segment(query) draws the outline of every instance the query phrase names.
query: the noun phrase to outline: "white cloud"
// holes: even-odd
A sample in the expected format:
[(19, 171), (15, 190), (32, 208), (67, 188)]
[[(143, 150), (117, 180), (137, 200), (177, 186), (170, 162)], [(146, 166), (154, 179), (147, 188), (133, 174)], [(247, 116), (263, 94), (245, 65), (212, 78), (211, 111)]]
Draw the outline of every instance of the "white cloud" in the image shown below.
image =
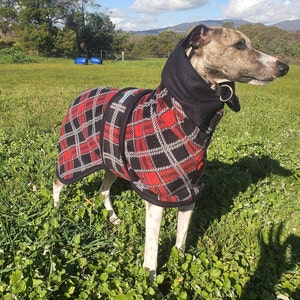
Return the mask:
[(109, 9), (107, 12), (110, 16), (112, 18), (121, 18), (121, 19), (126, 17), (126, 13), (123, 11), (117, 8), (111, 8), (113, 9)]
[(155, 15), (149, 14), (140, 14), (136, 15), (136, 14), (132, 15), (131, 11), (124, 9), (126, 10), (122, 10), (115, 8), (109, 10), (110, 18), (111, 21), (115, 24), (117, 29), (121, 29), (127, 31), (142, 30), (145, 26), (146, 25), (150, 26), (149, 25), (153, 24), (153, 28), (157, 20)]
[(110, 9), (108, 13), (109, 13), (110, 20), (115, 24), (117, 29), (121, 29), (127, 31), (136, 30), (140, 30), (147, 27), (151, 24), (155, 24), (156, 20), (156, 16), (154, 16), (150, 14), (136, 14), (129, 10), (125, 9), (126, 10), (121, 10), (117, 8), (114, 8)]
[(109, 9), (110, 20), (115, 24), (117, 29), (132, 30), (132, 27), (134, 27), (134, 24), (130, 23), (128, 20), (127, 12), (121, 10), (116, 8), (111, 8), (113, 9)]
[(155, 14), (159, 14), (164, 12), (167, 11), (175, 11), (186, 10), (196, 8), (198, 8), (209, 2), (209, 0), (135, 0), (135, 1), (131, 7), (134, 10), (139, 13)]
[(270, 23), (269, 24), (275, 23), (284, 20), (292, 20), (300, 18), (300, 1), (298, 0), (246, 0), (230, 0), (229, 3), (224, 12), (226, 18), (237, 19), (243, 19), (252, 22)]
[(123, 22), (123, 21), (126, 17), (126, 16), (123, 12), (118, 9), (114, 8), (107, 10), (107, 12), (106, 12), (109, 16), (111, 21), (115, 24), (117, 25), (118, 24), (122, 22)]

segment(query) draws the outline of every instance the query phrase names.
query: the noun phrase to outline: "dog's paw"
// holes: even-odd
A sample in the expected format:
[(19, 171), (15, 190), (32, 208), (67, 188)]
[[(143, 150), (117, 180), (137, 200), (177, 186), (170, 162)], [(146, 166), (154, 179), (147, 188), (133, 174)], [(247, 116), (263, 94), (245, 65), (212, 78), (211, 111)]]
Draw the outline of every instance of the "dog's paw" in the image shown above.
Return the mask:
[(113, 225), (115, 226), (120, 224), (121, 222), (121, 220), (117, 217), (110, 217), (109, 222)]
[(289, 300), (289, 297), (288, 297), (284, 295), (278, 295), (276, 299), (277, 300)]

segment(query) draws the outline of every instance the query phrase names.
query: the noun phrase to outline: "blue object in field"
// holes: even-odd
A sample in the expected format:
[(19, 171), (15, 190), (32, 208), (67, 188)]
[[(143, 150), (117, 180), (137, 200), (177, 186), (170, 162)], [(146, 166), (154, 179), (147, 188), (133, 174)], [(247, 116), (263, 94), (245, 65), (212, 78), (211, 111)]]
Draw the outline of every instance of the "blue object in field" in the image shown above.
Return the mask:
[(90, 59), (90, 63), (93, 64), (102, 64), (102, 59), (97, 57), (91, 57)]
[(75, 64), (79, 64), (86, 65), (88, 64), (88, 59), (83, 57), (79, 57), (81, 58), (76, 58), (75, 60)]

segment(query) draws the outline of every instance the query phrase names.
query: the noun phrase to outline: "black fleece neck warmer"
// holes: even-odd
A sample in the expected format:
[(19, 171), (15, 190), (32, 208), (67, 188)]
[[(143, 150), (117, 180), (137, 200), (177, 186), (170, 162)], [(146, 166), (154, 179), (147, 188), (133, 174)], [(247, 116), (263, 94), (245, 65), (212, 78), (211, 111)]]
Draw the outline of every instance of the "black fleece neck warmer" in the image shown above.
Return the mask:
[(193, 121), (193, 123), (203, 131), (206, 131), (209, 126), (209, 122), (216, 113), (224, 107), (224, 103), (220, 101), (220, 97), (211, 89), (208, 83), (204, 81), (200, 75), (195, 70), (192, 66), (189, 59), (186, 55), (185, 49), (184, 47), (185, 41), (183, 38), (171, 54), (166, 63), (162, 72), (162, 78), (161, 85), (167, 88), (171, 96), (175, 98), (180, 103), (189, 119)]

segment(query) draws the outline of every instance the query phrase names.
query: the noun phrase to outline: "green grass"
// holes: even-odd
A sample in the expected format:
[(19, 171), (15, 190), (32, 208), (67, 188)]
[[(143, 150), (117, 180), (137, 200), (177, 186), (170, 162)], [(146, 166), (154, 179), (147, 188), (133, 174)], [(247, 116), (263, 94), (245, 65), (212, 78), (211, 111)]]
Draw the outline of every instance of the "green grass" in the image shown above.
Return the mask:
[[(287, 76), (263, 87), (237, 84), (237, 92), (243, 109), (238, 114), (226, 109), (225, 114), (214, 136), (209, 150), (207, 171), (204, 177), (206, 188), (202, 201), (197, 203), (190, 229), (186, 254), (182, 257), (173, 247), (176, 230), (176, 209), (166, 210), (161, 232), (158, 277), (154, 284), (148, 282), (148, 273), (142, 269), (144, 236), (144, 204), (125, 181), (118, 181), (113, 188), (113, 200), (119, 215), (123, 222), (119, 227), (110, 227), (98, 190), (101, 184), (102, 174), (94, 174), (71, 186), (63, 194), (59, 210), (52, 207), (52, 182), (54, 178), (57, 148), (57, 141), (60, 124), (71, 102), (79, 92), (89, 87), (106, 85), (120, 87), (131, 86), (154, 88), (159, 84), (164, 60), (151, 60), (128, 62), (106, 62), (102, 65), (77, 66), (71, 60), (51, 59), (32, 64), (1, 65), (0, 90), (0, 275), (0, 299), (153, 299), (157, 286), (164, 294), (166, 299), (276, 299), (276, 295), (282, 294), (294, 299), (300, 299), (300, 180), (299, 150), (300, 130), (299, 87), (300, 66), (293, 66)], [(92, 207), (86, 199), (94, 202)]]
[(72, 60), (55, 60), (52, 64), (51, 60), (47, 63), (17, 65), (1, 65), (2, 75), (0, 79), (1, 103), (0, 111), (2, 116), (0, 123), (0, 128), (9, 128), (13, 127), (17, 130), (27, 128), (29, 129), (36, 128), (40, 131), (49, 130), (61, 123), (62, 118), (66, 112), (71, 100), (79, 93), (89, 87), (100, 86), (116, 86), (120, 87), (131, 86), (155, 88), (160, 79), (160, 70), (163, 64), (163, 61), (126, 62), (120, 65), (120, 62), (112, 63), (106, 63), (102, 65), (75, 65)]

